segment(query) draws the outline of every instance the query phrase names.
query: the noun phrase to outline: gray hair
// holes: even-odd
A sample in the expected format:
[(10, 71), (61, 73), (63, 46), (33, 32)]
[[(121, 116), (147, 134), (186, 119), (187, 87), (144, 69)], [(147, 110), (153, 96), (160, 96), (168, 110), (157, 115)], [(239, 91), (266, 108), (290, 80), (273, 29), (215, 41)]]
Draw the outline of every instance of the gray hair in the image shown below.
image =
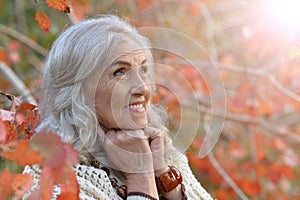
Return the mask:
[[(153, 60), (148, 39), (138, 33), (136, 29), (116, 16), (110, 15), (104, 15), (98, 18), (87, 20), (74, 25), (61, 34), (53, 44), (51, 49), (46, 59), (42, 87), (41, 101), (39, 107), (41, 115), (42, 121), (36, 131), (49, 130), (61, 136), (62, 140), (71, 144), (79, 151), (81, 162), (86, 164), (90, 162), (93, 157), (105, 157), (106, 154), (104, 150), (99, 144), (97, 133), (98, 120), (94, 109), (87, 97), (85, 86), (86, 82), (93, 74), (100, 64), (104, 67), (109, 61), (110, 53), (114, 48), (116, 44), (122, 40), (121, 33), (128, 33), (126, 35), (138, 42), (145, 51), (149, 61)], [(148, 113), (149, 125), (156, 128), (164, 128), (167, 116), (165, 110), (159, 106), (150, 104)], [(168, 136), (165, 142), (171, 144), (170, 140)]]

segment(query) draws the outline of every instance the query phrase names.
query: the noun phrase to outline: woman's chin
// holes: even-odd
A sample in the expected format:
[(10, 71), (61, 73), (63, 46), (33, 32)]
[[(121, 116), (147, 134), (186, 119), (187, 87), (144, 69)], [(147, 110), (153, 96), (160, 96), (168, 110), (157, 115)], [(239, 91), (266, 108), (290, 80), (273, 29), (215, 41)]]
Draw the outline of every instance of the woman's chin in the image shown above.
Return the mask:
[(122, 122), (117, 124), (117, 128), (119, 129), (136, 130), (143, 129), (147, 127), (148, 123), (149, 122), (145, 120), (131, 121), (125, 120)]

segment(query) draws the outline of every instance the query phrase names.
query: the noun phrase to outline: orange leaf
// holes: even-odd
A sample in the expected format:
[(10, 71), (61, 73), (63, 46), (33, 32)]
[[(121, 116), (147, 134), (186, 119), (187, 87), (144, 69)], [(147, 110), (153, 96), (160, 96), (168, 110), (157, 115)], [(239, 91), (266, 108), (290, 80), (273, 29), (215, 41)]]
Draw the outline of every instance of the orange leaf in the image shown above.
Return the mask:
[(34, 151), (29, 148), (29, 142), (26, 140), (22, 140), (13, 151), (5, 151), (1, 153), (2, 157), (7, 158), (5, 159), (11, 160), (17, 163), (22, 166), (36, 164), (42, 164), (44, 160), (40, 155), (38, 152)]
[(12, 182), (12, 188), (17, 198), (21, 198), (28, 190), (30, 190), (34, 183), (33, 182), (33, 177), (29, 174), (16, 174)]
[(261, 188), (260, 184), (256, 181), (252, 181), (245, 178), (241, 183), (241, 187), (245, 192), (246, 194), (250, 195), (259, 194), (261, 192)]
[(267, 175), (269, 180), (275, 184), (277, 184), (280, 179), (281, 179), (282, 175), (282, 174), (281, 170), (279, 166), (275, 164), (271, 164), (271, 166), (270, 166), (268, 171), (268, 175)]
[(217, 199), (224, 200), (229, 200), (233, 199), (233, 198), (235, 194), (231, 191), (223, 189), (218, 189), (216, 193), (216, 195)]
[(258, 163), (258, 164), (254, 166), (254, 168), (257, 178), (260, 179), (265, 176), (267, 175), (268, 171), (268, 167), (267, 167), (264, 165), (260, 163)]
[(38, 199), (51, 199), (52, 197), (52, 190), (54, 183), (54, 179), (51, 172), (52, 170), (48, 167), (44, 167), (41, 175), (40, 184), (40, 193), (41, 197)]
[(11, 66), (11, 63), (6, 51), (4, 48), (0, 48), (0, 61), (4, 62), (7, 66)]
[(28, 103), (23, 103), (21, 104), (19, 109), (23, 111), (26, 110), (33, 110), (38, 106)]
[(53, 167), (61, 167), (63, 164), (66, 157), (66, 153), (63, 147), (64, 144), (59, 136), (53, 133), (49, 132), (43, 132), (36, 134), (32, 137), (30, 145), (31, 145), (32, 149), (39, 151), (43, 158), (45, 158), (44, 166)]
[(6, 141), (6, 136), (7, 132), (6, 134), (6, 128), (5, 124), (0, 117), (0, 143), (2, 143)]
[(0, 175), (0, 199), (8, 199), (8, 198), (11, 194), (12, 192), (11, 183), (13, 179), (13, 175), (11, 174), (12, 173), (6, 170), (3, 170)]
[(43, 31), (48, 32), (50, 28), (51, 24), (50, 26), (50, 20), (47, 14), (42, 11), (37, 11), (35, 17), (35, 19), (38, 23), (42, 30), (45, 30)]
[(67, 13), (71, 12), (70, 11), (70, 8), (67, 2), (65, 1), (67, 0), (46, 0), (46, 3), (48, 6), (58, 10), (63, 11)]
[(71, 167), (77, 164), (78, 164), (79, 160), (78, 159), (78, 151), (73, 148), (70, 144), (66, 143), (65, 143), (63, 147), (64, 147), (64, 152), (65, 150), (66, 156), (65, 165), (67, 165), (67, 167)]
[(293, 178), (293, 174), (292, 169), (290, 166), (286, 165), (282, 165), (280, 168), (282, 173), (285, 177), (289, 179)]
[(68, 199), (69, 200), (79, 200), (79, 185), (77, 181), (75, 172), (73, 171), (69, 173), (69, 178), (68, 182), (61, 185), (61, 193), (58, 197), (57, 199), (60, 200)]
[[(2, 129), (1, 138), (4, 137), (2, 134), (6, 134), (4, 140), (1, 140), (0, 143), (2, 143), (2, 147), (6, 146), (7, 147), (15, 146), (15, 145), (18, 141), (18, 133), (16, 129), (15, 123), (12, 123), (8, 121), (2, 121), (4, 125), (5, 129), (5, 131), (3, 130)], [(0, 132), (2, 128), (3, 128), (3, 126), (0, 130)]]
[(90, 2), (87, 0), (69, 0), (71, 7), (71, 14), (72, 14), (78, 19), (76, 20), (82, 21), (87, 13), (91, 11), (92, 8)]
[(140, 11), (144, 10), (149, 7), (152, 6), (152, 1), (146, 0), (139, 0), (138, 3), (138, 8)]
[[(39, 152), (45, 159), (45, 161), (42, 166), (46, 169), (44, 176), (46, 177), (50, 176), (53, 184), (57, 184), (64, 183), (68, 178), (70, 172), (73, 171), (72, 167), (78, 163), (78, 153), (71, 145), (67, 143), (63, 143), (60, 137), (54, 133), (48, 132), (41, 132), (36, 134), (31, 138), (31, 142), (30, 144), (33, 149)], [(48, 180), (45, 177), (44, 184), (47, 186), (49, 186)], [(46, 196), (49, 194), (45, 194)]]

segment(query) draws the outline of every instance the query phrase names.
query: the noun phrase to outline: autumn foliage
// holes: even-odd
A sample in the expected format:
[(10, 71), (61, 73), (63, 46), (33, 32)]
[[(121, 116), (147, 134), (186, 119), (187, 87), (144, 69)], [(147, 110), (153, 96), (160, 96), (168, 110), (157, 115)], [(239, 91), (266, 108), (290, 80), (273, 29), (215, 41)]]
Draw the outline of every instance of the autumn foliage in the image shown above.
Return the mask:
[(0, 175), (0, 188), (1, 199), (6, 199), (13, 198), (18, 199), (31, 189), (34, 183), (33, 178), (30, 174), (23, 174), (18, 171), (26, 166), (39, 165), (42, 171), (38, 190), (34, 191), (31, 195), (31, 199), (51, 199), (53, 193), (52, 189), (54, 185), (61, 184), (61, 194), (58, 198), (65, 199), (78, 199), (79, 189), (75, 173), (72, 167), (78, 163), (77, 151), (72, 148), (70, 144), (63, 143), (58, 135), (53, 133), (47, 132), (34, 133), (38, 120), (36, 106), (28, 103), (22, 103), (22, 98), (13, 96), (2, 92), (2, 94), (12, 100), (12, 105), (10, 110), (0, 109), (0, 155), (5, 161), (5, 165)]
[[(161, 85), (157, 85), (157, 94), (153, 100), (164, 105), (170, 114), (169, 128), (171, 132), (176, 130), (180, 124), (182, 107), (177, 97), (180, 95), (186, 98), (184, 103), (188, 103), (190, 93), (195, 92), (200, 106), (199, 110), (194, 109), (193, 112), (200, 115), (200, 127), (189, 147), (187, 155), (192, 169), (196, 176), (212, 196), (220, 200), (251, 199), (300, 199), (300, 154), (299, 150), (300, 138), (300, 83), (299, 79), (300, 73), (299, 21), (294, 23), (282, 23), (283, 17), (272, 19), (268, 9), (274, 2), (264, 1), (196, 0), (192, 1), (138, 0), (127, 1), (123, 0), (101, 1), (87, 0), (48, 0), (40, 1), (26, 0), (30, 8), (26, 15), (30, 29), (27, 33), (20, 24), (19, 15), (12, 11), (13, 1), (7, 1), (2, 11), (4, 16), (1, 23), (20, 31), (35, 43), (46, 49), (50, 46), (57, 35), (66, 28), (66, 24), (75, 23), (87, 17), (93, 17), (103, 13), (116, 13), (138, 27), (164, 27), (184, 33), (202, 45), (217, 66), (219, 73), (212, 76), (203, 76), (212, 66), (212, 60), (202, 52), (194, 52), (193, 48), (183, 43), (182, 46), (173, 46), (175, 42), (170, 38), (163, 35), (149, 36), (150, 40), (169, 41), (170, 49), (182, 49), (185, 55), (192, 56), (196, 65), (180, 60), (179, 56), (170, 55), (165, 52), (155, 52), (156, 62), (171, 66), (174, 71), (186, 78), (191, 87), (186, 88), (179, 84), (174, 74), (157, 70), (157, 75), (161, 81), (179, 89), (180, 94), (175, 94)], [(66, 199), (65, 195), (74, 195), (72, 188), (78, 188), (74, 174), (67, 170), (70, 166), (64, 159), (69, 159), (71, 163), (75, 163), (75, 152), (66, 144), (59, 142), (58, 137), (50, 133), (35, 134), (34, 129), (38, 123), (37, 108), (30, 104), (22, 103), (20, 98), (6, 94), (2, 100), (0, 127), (1, 155), (4, 164), (0, 179), (0, 197), (18, 197), (32, 185), (32, 177), (18, 173), (22, 166), (39, 163), (43, 170), (43, 181), (49, 178), (49, 182), (42, 182), (42, 188), (47, 188), (61, 181), (62, 194), (60, 198)], [(32, 47), (31, 43), (27, 43), (17, 37), (12, 38), (10, 33), (0, 41), (0, 60), (22, 78), (34, 97), (38, 99), (37, 91), (39, 87), (45, 53)], [(218, 112), (212, 113), (211, 97), (215, 92), (208, 83), (214, 83), (214, 76), (222, 79), (226, 93), (226, 107), (218, 108), (226, 111), (222, 133), (217, 143), (208, 156), (199, 159), (198, 154), (210, 117), (218, 117)], [(45, 152), (43, 138), (49, 139), (49, 147), (59, 146), (48, 152), (57, 156), (59, 168), (67, 171), (63, 181), (59, 177), (64, 172), (55, 170), (58, 166), (53, 166), (55, 158)], [(0, 73), (0, 90), (14, 94), (19, 94), (6, 77)], [(49, 196), (51, 190), (47, 189), (43, 194)], [(293, 1), (283, 1), (287, 6)], [(40, 28), (49, 33), (44, 35)], [(189, 133), (188, 126), (185, 132)], [(284, 3), (281, 9), (285, 8)]]
[[(72, 11), (71, 15), (72, 14), (76, 19), (76, 20), (80, 20), (84, 19), (85, 14), (90, 10), (90, 5), (89, 1), (85, 0), (69, 0), (69, 4), (66, 0), (46, 0), (46, 5), (50, 8), (65, 12), (66, 13), (70, 13), (71, 9)], [(39, 10), (36, 12), (35, 19), (38, 23), (41, 29), (47, 32), (50, 30), (51, 24), (49, 16), (44, 12), (40, 5), (39, 1), (35, 1)]]

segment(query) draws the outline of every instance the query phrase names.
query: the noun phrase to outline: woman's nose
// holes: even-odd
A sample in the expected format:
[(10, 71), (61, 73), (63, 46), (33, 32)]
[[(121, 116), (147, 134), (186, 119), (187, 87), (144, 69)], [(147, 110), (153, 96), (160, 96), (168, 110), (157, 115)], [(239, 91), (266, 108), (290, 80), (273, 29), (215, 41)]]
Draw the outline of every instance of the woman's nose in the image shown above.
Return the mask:
[(149, 83), (143, 79), (144, 78), (137, 74), (135, 74), (134, 77), (130, 77), (132, 78), (131, 80), (132, 84), (130, 90), (131, 95), (137, 95), (146, 96), (150, 94), (151, 93), (151, 89)]
[(144, 82), (138, 85), (134, 85), (136, 86), (131, 87), (130, 92), (131, 95), (136, 96), (148, 96), (150, 94), (151, 90), (149, 85)]

